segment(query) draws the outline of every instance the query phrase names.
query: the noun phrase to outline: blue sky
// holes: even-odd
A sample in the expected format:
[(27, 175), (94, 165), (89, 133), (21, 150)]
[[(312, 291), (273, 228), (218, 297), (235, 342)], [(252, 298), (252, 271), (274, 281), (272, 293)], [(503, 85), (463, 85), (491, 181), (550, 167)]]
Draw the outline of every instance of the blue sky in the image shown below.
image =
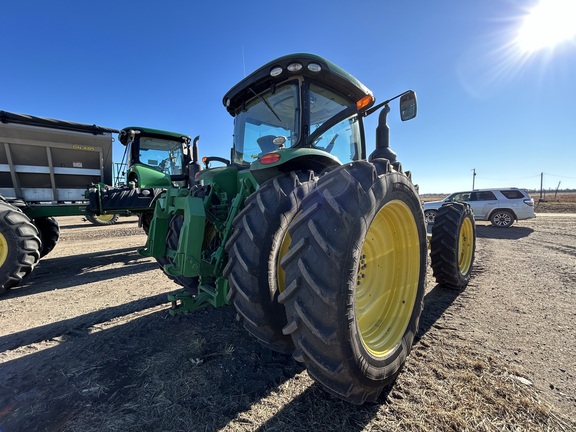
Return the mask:
[[(545, 188), (576, 188), (576, 39), (572, 33), (563, 42), (528, 53), (514, 43), (522, 22), (538, 0), (492, 0), (474, 1), (440, 0), (300, 1), (238, 1), (216, 0), (199, 5), (190, 1), (51, 1), (25, 0), (3, 4), (0, 14), (1, 53), (0, 58), (0, 110), (118, 128), (135, 125), (181, 132), (193, 136), (200, 135), (200, 155), (229, 156), (234, 122), (222, 105), (222, 97), (236, 82), (269, 60), (294, 52), (309, 52), (326, 57), (360, 79), (380, 101), (410, 88), (418, 92), (419, 116), (410, 122), (400, 123), (395, 105), (390, 116), (391, 146), (423, 193), (448, 192), (471, 188), (474, 169), (476, 188), (508, 186), (539, 188), (542, 172)], [(367, 119), (367, 153), (374, 148), (375, 115)], [(560, 25), (532, 30), (532, 36), (540, 40)], [(576, 29), (575, 6), (555, 19), (569, 19)], [(124, 147), (117, 143), (115, 158), (118, 163)], [(560, 3), (568, 0), (540, 0)]]

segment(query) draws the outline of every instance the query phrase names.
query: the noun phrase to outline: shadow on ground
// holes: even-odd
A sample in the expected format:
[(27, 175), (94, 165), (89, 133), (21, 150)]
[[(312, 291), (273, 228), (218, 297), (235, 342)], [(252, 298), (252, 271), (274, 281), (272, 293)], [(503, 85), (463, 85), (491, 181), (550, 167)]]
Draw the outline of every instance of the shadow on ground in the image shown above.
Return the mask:
[(482, 238), (498, 239), (511, 240), (517, 240), (531, 235), (534, 231), (532, 228), (516, 226), (514, 225), (508, 228), (497, 228), (490, 225), (477, 225), (476, 228), (477, 237)]
[[(48, 257), (41, 260), (30, 275), (25, 278), (20, 286), (10, 289), (3, 297), (18, 297), (36, 294), (42, 292), (79, 286), (85, 284), (113, 279), (128, 273), (133, 274), (144, 272), (158, 268), (157, 264), (138, 254), (134, 247), (96, 252), (78, 255), (53, 258)], [(108, 268), (113, 264), (115, 268)]]

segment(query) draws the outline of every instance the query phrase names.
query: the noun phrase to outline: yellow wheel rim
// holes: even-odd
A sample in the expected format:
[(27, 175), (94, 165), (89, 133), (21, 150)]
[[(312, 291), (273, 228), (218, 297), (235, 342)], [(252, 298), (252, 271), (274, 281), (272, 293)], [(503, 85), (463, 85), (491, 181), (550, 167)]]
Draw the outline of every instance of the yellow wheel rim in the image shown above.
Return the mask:
[(288, 251), (291, 243), (291, 237), (287, 230), (281, 243), (278, 255), (276, 269), (277, 285), (279, 292), (283, 292), (285, 288), (285, 273), (283, 269), (280, 265), (281, 260)]
[(357, 275), (357, 282), (355, 294), (355, 313), (358, 327), (363, 345), (370, 354), (376, 357), (385, 357), (400, 343), (409, 324), (417, 295), (420, 275), (420, 243), (417, 225), (412, 212), (405, 202), (393, 200), (383, 206), (370, 225), (362, 249)]
[(4, 264), (8, 255), (9, 249), (8, 243), (5, 237), (1, 232), (0, 234), (0, 268)]
[(115, 214), (104, 214), (100, 215), (95, 215), (95, 218), (100, 221), (103, 222), (108, 222), (114, 218)]
[(466, 218), (463, 223), (460, 229), (458, 247), (458, 263), (460, 274), (466, 275), (469, 271), (471, 266), (474, 248), (474, 228), (470, 219), (471, 218)]

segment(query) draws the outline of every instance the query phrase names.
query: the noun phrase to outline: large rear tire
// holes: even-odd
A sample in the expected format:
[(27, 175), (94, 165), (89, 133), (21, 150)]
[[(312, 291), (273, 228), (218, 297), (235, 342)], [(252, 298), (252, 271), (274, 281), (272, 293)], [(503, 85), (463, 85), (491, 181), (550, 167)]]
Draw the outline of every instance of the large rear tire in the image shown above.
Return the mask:
[(22, 280), (26, 276), (31, 272), (39, 260), (41, 243), (37, 229), (27, 216), (15, 207), (1, 200), (0, 205), (0, 294), (5, 293), (9, 289), (18, 285)]
[(414, 186), (404, 174), (392, 171), (387, 160), (377, 159), (372, 162), (361, 161), (342, 166), (321, 178), (315, 191), (304, 200), (301, 212), (290, 226), (291, 246), (281, 263), (286, 273), (287, 286), (278, 299), (286, 307), (287, 323), (284, 332), (291, 335), (295, 345), (294, 357), (304, 363), (311, 377), (325, 387), (327, 391), (347, 401), (358, 404), (377, 399), (382, 390), (394, 382), (412, 347), (422, 309), (425, 286), (427, 253), (426, 230), (420, 201)]
[(102, 226), (107, 225), (111, 225), (115, 224), (118, 220), (120, 215), (116, 214), (101, 214), (103, 215), (86, 214), (86, 219), (90, 222), (95, 225), (100, 225)]
[(249, 333), (253, 335), (263, 345), (278, 352), (292, 353), (294, 347), (290, 336), (284, 335), (282, 330), (286, 323), (284, 306), (278, 303), (278, 296), (285, 288), (284, 273), (279, 264), (279, 259), (286, 253), (290, 240), (286, 235), (290, 223), (299, 210), (302, 199), (312, 190), (316, 182), (313, 172), (297, 173), (292, 172), (275, 178), (265, 183), (246, 200), (244, 208), (234, 220), (234, 231), (226, 246), (229, 258), (224, 274), (230, 281), (229, 299), (235, 306), (238, 318)]
[(45, 256), (52, 251), (59, 239), (60, 233), (59, 225), (55, 218), (51, 217), (41, 217), (33, 219), (33, 222), (39, 233), (39, 236), (41, 240), (40, 257), (41, 258)]
[(476, 228), (473, 214), (469, 205), (462, 203), (454, 202), (443, 205), (438, 211), (435, 222), (432, 228), (432, 234), (430, 245), (431, 266), (433, 270), (433, 275), (439, 285), (449, 288), (459, 290), (465, 288), (469, 282), (471, 276), (475, 254), (476, 236)]

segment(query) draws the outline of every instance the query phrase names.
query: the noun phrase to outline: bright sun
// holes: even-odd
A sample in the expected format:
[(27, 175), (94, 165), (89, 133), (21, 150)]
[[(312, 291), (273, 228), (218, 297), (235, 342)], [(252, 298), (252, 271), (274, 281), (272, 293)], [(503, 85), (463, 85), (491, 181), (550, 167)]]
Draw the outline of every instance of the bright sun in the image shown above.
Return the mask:
[(576, 34), (576, 0), (539, 0), (537, 4), (533, 7), (525, 17), (517, 35), (516, 43), (521, 50), (526, 53), (530, 53), (547, 48), (552, 48), (561, 43), (575, 38)]

